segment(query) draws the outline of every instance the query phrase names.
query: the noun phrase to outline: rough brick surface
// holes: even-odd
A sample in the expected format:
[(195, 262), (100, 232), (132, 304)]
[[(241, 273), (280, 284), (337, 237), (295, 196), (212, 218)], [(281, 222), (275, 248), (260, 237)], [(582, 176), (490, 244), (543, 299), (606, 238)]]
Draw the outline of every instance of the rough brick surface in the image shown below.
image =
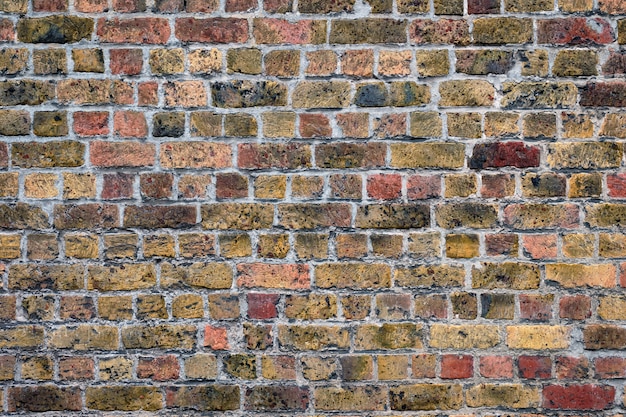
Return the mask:
[(626, 165), (626, 0), (0, 0), (0, 415), (93, 416), (111, 415), (408, 417), (413, 416), (532, 417), (623, 416), (626, 373)]

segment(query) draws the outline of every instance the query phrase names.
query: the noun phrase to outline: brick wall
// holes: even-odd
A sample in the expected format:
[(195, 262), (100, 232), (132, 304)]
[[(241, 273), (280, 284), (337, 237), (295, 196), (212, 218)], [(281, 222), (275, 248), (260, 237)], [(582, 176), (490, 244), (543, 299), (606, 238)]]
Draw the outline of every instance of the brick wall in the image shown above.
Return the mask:
[(58, 411), (63, 415), (98, 415), (109, 411), (191, 415), (228, 411), (228, 415), (352, 416), (477, 415), (616, 415), (624, 411), (626, 368), (626, 211), (626, 171), (622, 170), (626, 135), (626, 0), (0, 0), (0, 414)]

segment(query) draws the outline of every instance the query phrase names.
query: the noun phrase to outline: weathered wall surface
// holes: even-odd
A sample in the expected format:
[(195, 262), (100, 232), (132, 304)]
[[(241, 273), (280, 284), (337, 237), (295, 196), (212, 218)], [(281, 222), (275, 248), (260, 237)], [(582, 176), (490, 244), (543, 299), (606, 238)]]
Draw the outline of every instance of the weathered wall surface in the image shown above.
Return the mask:
[(363, 416), (394, 415), (615, 415), (623, 411), (626, 370), (626, 236), (626, 173), (623, 169), (626, 107), (626, 1), (619, 0), (19, 0), (0, 0), (0, 412), (98, 415), (112, 411), (170, 415), (228, 411), (227, 415)]

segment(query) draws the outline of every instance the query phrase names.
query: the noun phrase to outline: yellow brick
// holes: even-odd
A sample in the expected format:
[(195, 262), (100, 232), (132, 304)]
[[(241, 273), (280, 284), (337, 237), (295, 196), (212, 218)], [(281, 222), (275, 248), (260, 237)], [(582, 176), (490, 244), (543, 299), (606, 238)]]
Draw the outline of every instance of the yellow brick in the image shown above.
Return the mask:
[(492, 325), (456, 325), (432, 324), (430, 331), (430, 346), (437, 348), (470, 349), (475, 348), (480, 349), (484, 349), (496, 346), (500, 343), (499, 327)]
[(49, 173), (35, 173), (26, 175), (24, 182), (24, 192), (26, 197), (31, 198), (53, 198), (58, 196), (58, 190), (56, 182), (58, 181), (58, 175)]
[(534, 350), (555, 349), (567, 349), (569, 346), (569, 339), (570, 333), (569, 328), (562, 326), (536, 325), (521, 325), (517, 326), (507, 326), (507, 347), (514, 349), (530, 349)]

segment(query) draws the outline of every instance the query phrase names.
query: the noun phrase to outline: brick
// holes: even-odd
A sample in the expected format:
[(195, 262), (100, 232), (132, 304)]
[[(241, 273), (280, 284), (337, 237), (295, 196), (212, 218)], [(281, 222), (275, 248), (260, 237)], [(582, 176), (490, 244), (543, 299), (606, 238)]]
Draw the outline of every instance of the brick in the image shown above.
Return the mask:
[(463, 267), (452, 265), (423, 265), (407, 268), (396, 268), (394, 276), (394, 281), (398, 286), (405, 287), (459, 287), (463, 285), (465, 274)]
[(238, 273), (237, 286), (252, 288), (272, 288), (295, 289), (302, 289), (309, 288), (310, 284), (309, 269), (307, 265), (297, 264), (291, 264), (277, 265), (256, 263), (258, 264), (241, 264), (237, 266)]
[(557, 349), (567, 349), (569, 346), (570, 329), (565, 326), (531, 325), (522, 325), (518, 326), (507, 326), (507, 347), (514, 349), (530, 349), (534, 350)]
[(598, 17), (594, 18), (574, 17), (569, 18), (558, 18), (541, 20), (538, 24), (537, 42), (541, 44), (572, 45), (601, 45), (610, 43), (615, 40), (615, 35), (611, 26), (607, 20)]
[(155, 146), (152, 144), (129, 141), (123, 142), (113, 142), (95, 141), (90, 143), (90, 157), (92, 165), (102, 167), (128, 167), (149, 166), (154, 165), (155, 155)]
[(602, 410), (610, 407), (613, 403), (615, 396), (615, 388), (611, 386), (587, 384), (583, 385), (571, 385), (567, 386), (551, 385), (544, 387), (543, 392), (543, 407), (548, 409), (571, 410)]
[(54, 174), (47, 174), (40, 173), (36, 174), (31, 174), (27, 175), (24, 181), (24, 193), (27, 198), (52, 198), (58, 196), (58, 191), (56, 182), (58, 181), (58, 176)]
[(501, 74), (505, 74), (513, 67), (513, 54), (507, 51), (489, 50), (467, 50), (465, 51), (456, 51), (456, 71), (462, 73), (474, 75)]
[(126, 264), (122, 265), (98, 266), (94, 265), (88, 267), (88, 289), (100, 291), (127, 291), (151, 288), (156, 285), (156, 273), (152, 265), (146, 264)]
[(459, 379), (470, 378), (473, 374), (473, 357), (469, 355), (460, 355), (449, 354), (441, 356), (441, 368), (440, 377), (443, 379)]
[(625, 377), (624, 368), (625, 363), (623, 358), (615, 357), (608, 357), (604, 358), (598, 358), (594, 360), (594, 364), (596, 373), (595, 376), (598, 378), (606, 379), (621, 378)]
[(76, 387), (66, 387), (62, 388), (52, 385), (40, 385), (36, 386), (12, 387), (8, 390), (7, 400), (8, 402), (8, 409), (10, 412), (23, 411), (37, 412), (56, 411), (77, 411), (82, 409), (82, 402), (80, 389)]
[(331, 44), (356, 44), (397, 43), (406, 43), (406, 32), (407, 22), (403, 20), (381, 19), (360, 19), (359, 21), (353, 20), (336, 20), (332, 22), (329, 40)]
[(121, 43), (144, 44), (165, 44), (171, 35), (170, 27), (167, 20), (162, 18), (116, 18), (109, 19), (101, 18), (97, 20), (97, 35), (100, 40), (105, 43)]
[[(319, 265), (315, 268), (316, 280), (316, 285), (321, 288), (382, 288), (391, 286), (391, 276), (389, 268), (384, 265), (351, 263), (335, 264), (328, 263)], [(354, 270), (359, 271), (358, 275), (353, 275)]]
[(49, 222), (48, 215), (39, 207), (33, 206), (23, 203), (18, 203), (14, 204), (4, 204), (0, 205), (0, 227), (11, 229), (43, 229), (49, 227)]
[(234, 81), (222, 82), (214, 83), (211, 88), (213, 101), (216, 106), (228, 108), (243, 108), (261, 106), (282, 106), (286, 105), (287, 92), (285, 84), (273, 81), (263, 81), (255, 82), (244, 80), (236, 80)]
[(51, 332), (49, 342), (51, 347), (58, 349), (69, 349), (82, 351), (85, 350), (117, 350), (119, 343), (117, 328), (110, 326), (104, 326), (83, 324), (76, 327), (71, 327), (63, 326), (58, 328)]
[(491, 325), (458, 325), (432, 324), (430, 331), (430, 346), (437, 348), (469, 349), (473, 348), (484, 349), (498, 345), (501, 341), (498, 327)]
[(513, 360), (511, 357), (503, 356), (481, 356), (480, 361), (479, 368), (481, 376), (487, 378), (498, 379), (513, 378)]
[(245, 410), (280, 411), (305, 411), (309, 403), (309, 392), (307, 388), (287, 385), (281, 386), (258, 386), (246, 389), (244, 403)]
[(611, 142), (594, 143), (590, 142), (579, 142), (575, 143), (565, 143), (551, 144), (548, 149), (547, 161), (550, 167), (563, 169), (564, 168), (574, 168), (591, 169), (616, 167), (620, 165), (623, 153), (622, 148), (616, 144)]
[(490, 106), (494, 100), (495, 90), (493, 86), (488, 81), (476, 80), (469, 81), (463, 80), (457, 81), (445, 81), (440, 84), (439, 92), (441, 96), (440, 106)]
[(407, 144), (391, 144), (391, 166), (398, 168), (442, 168), (453, 169), (462, 167), (465, 159), (465, 145), (457, 143), (423, 143)]
[(501, 45), (506, 44), (522, 44), (531, 42), (533, 38), (532, 20), (509, 17), (500, 17), (498, 18), (480, 18), (475, 20), (473, 32), (475, 42), (479, 44)]
[(161, 286), (165, 288), (194, 288), (223, 289), (230, 288), (233, 276), (232, 269), (226, 264), (218, 262), (206, 263), (196, 262), (188, 265), (174, 265), (167, 263), (163, 264), (161, 271)]
[(158, 387), (140, 386), (98, 386), (96, 387), (88, 387), (85, 392), (85, 400), (87, 408), (92, 409), (106, 411), (112, 411), (116, 410), (125, 411), (136, 411), (140, 410), (149, 411), (155, 411), (162, 408), (163, 397), (161, 391)]
[(198, 18), (180, 18), (176, 19), (175, 28), (175, 34), (178, 39), (183, 42), (229, 43), (244, 43), (248, 38), (248, 26), (246, 20), (233, 18), (219, 18), (199, 19)]
[(504, 82), (502, 89), (503, 97), (501, 103), (504, 109), (547, 109), (564, 108), (572, 106), (576, 103), (577, 97), (577, 88), (573, 83), (565, 82), (548, 82), (544, 83), (527, 81), (518, 83), (512, 82)]
[(36, 18), (25, 18), (18, 21), (17, 28), (18, 39), (23, 42), (30, 43), (76, 43), (91, 36), (94, 28), (94, 22), (92, 19), (74, 16), (53, 15), (49, 16)]
[(552, 71), (555, 76), (567, 77), (576, 76), (586, 76), (597, 75), (596, 67), (598, 62), (598, 59), (595, 51), (577, 50), (566, 50), (562, 51), (559, 51), (556, 57)]
[(302, 326), (278, 325), (278, 340), (282, 349), (301, 351), (307, 351), (311, 350), (320, 351), (342, 349), (346, 349), (349, 344), (349, 334), (347, 329), (336, 326), (328, 326), (314, 325)]
[(196, 339), (196, 327), (192, 325), (164, 324), (153, 326), (145, 326), (137, 325), (126, 327), (122, 329), (122, 342), (125, 348), (130, 349), (151, 349), (155, 348), (168, 349), (184, 349), (189, 350), (195, 345)]
[(389, 392), (390, 398), (390, 406), (392, 410), (457, 410), (461, 408), (463, 400), (462, 386), (457, 384), (416, 384), (412, 385), (400, 385), (392, 387)]
[(192, 409), (204, 411), (224, 411), (238, 409), (240, 393), (238, 386), (228, 385), (199, 385), (197, 386), (188, 386), (168, 387), (166, 391), (166, 405), (168, 409)]
[(589, 377), (589, 372), (590, 364), (588, 359), (584, 357), (568, 357), (558, 356), (555, 364), (557, 379), (575, 379), (579, 380)]
[(553, 264), (546, 267), (546, 281), (552, 281), (565, 288), (588, 287), (596, 287), (611, 288), (616, 285), (616, 271), (615, 266), (608, 264), (589, 265), (575, 264)]
[(50, 289), (57, 291), (65, 291), (83, 289), (83, 281), (84, 267), (79, 265), (65, 265), (51, 264), (47, 265), (25, 264), (16, 264), (9, 269), (8, 280), (8, 288), (13, 289), (29, 290)]
[[(17, 81), (9, 80), (0, 82), (0, 103), (4, 106), (29, 105), (34, 105), (41, 104), (50, 100), (54, 97), (54, 86), (52, 82), (35, 80), (26, 80), (22, 79)], [(63, 94), (59, 94), (60, 99)], [(64, 84), (61, 81), (60, 85)]]
[(225, 229), (248, 230), (271, 228), (273, 221), (273, 216), (274, 210), (271, 204), (231, 203), (218, 203), (214, 204), (204, 205), (201, 207), (202, 225), (205, 229)]
[(553, 11), (553, 3), (550, 3), (549, 0), (505, 0), (505, 10), (508, 12), (526, 13), (530, 13), (546, 11)]
[(39, 142), (24, 142), (14, 143), (11, 148), (11, 152), (12, 162), (14, 166), (25, 168), (42, 168), (65, 167), (77, 167), (84, 164), (85, 145), (82, 143), (68, 140), (64, 141), (58, 141)]
[(292, 45), (315, 44), (320, 44), (324, 42), (326, 37), (326, 22), (321, 20), (301, 20), (297, 22), (291, 22), (283, 19), (263, 18), (257, 18), (253, 20), (253, 32), (257, 43), (262, 44), (288, 44)]
[(473, 386), (467, 390), (466, 395), (468, 406), (473, 407), (491, 407), (502, 406), (507, 408), (520, 409), (535, 407), (539, 406), (540, 396), (538, 389), (534, 387), (526, 387), (520, 384), (482, 384)]
[[(450, 44), (460, 46), (464, 46), (470, 43), (469, 26), (467, 21), (462, 19), (444, 19), (437, 20), (425, 19), (417, 19), (412, 22), (409, 27), (409, 39), (411, 43), (415, 45), (426, 44)], [(401, 13), (405, 12), (412, 13), (413, 3), (408, 1), (398, 4), (398, 9)], [(427, 6), (426, 2), (421, 1), (416, 4)]]

